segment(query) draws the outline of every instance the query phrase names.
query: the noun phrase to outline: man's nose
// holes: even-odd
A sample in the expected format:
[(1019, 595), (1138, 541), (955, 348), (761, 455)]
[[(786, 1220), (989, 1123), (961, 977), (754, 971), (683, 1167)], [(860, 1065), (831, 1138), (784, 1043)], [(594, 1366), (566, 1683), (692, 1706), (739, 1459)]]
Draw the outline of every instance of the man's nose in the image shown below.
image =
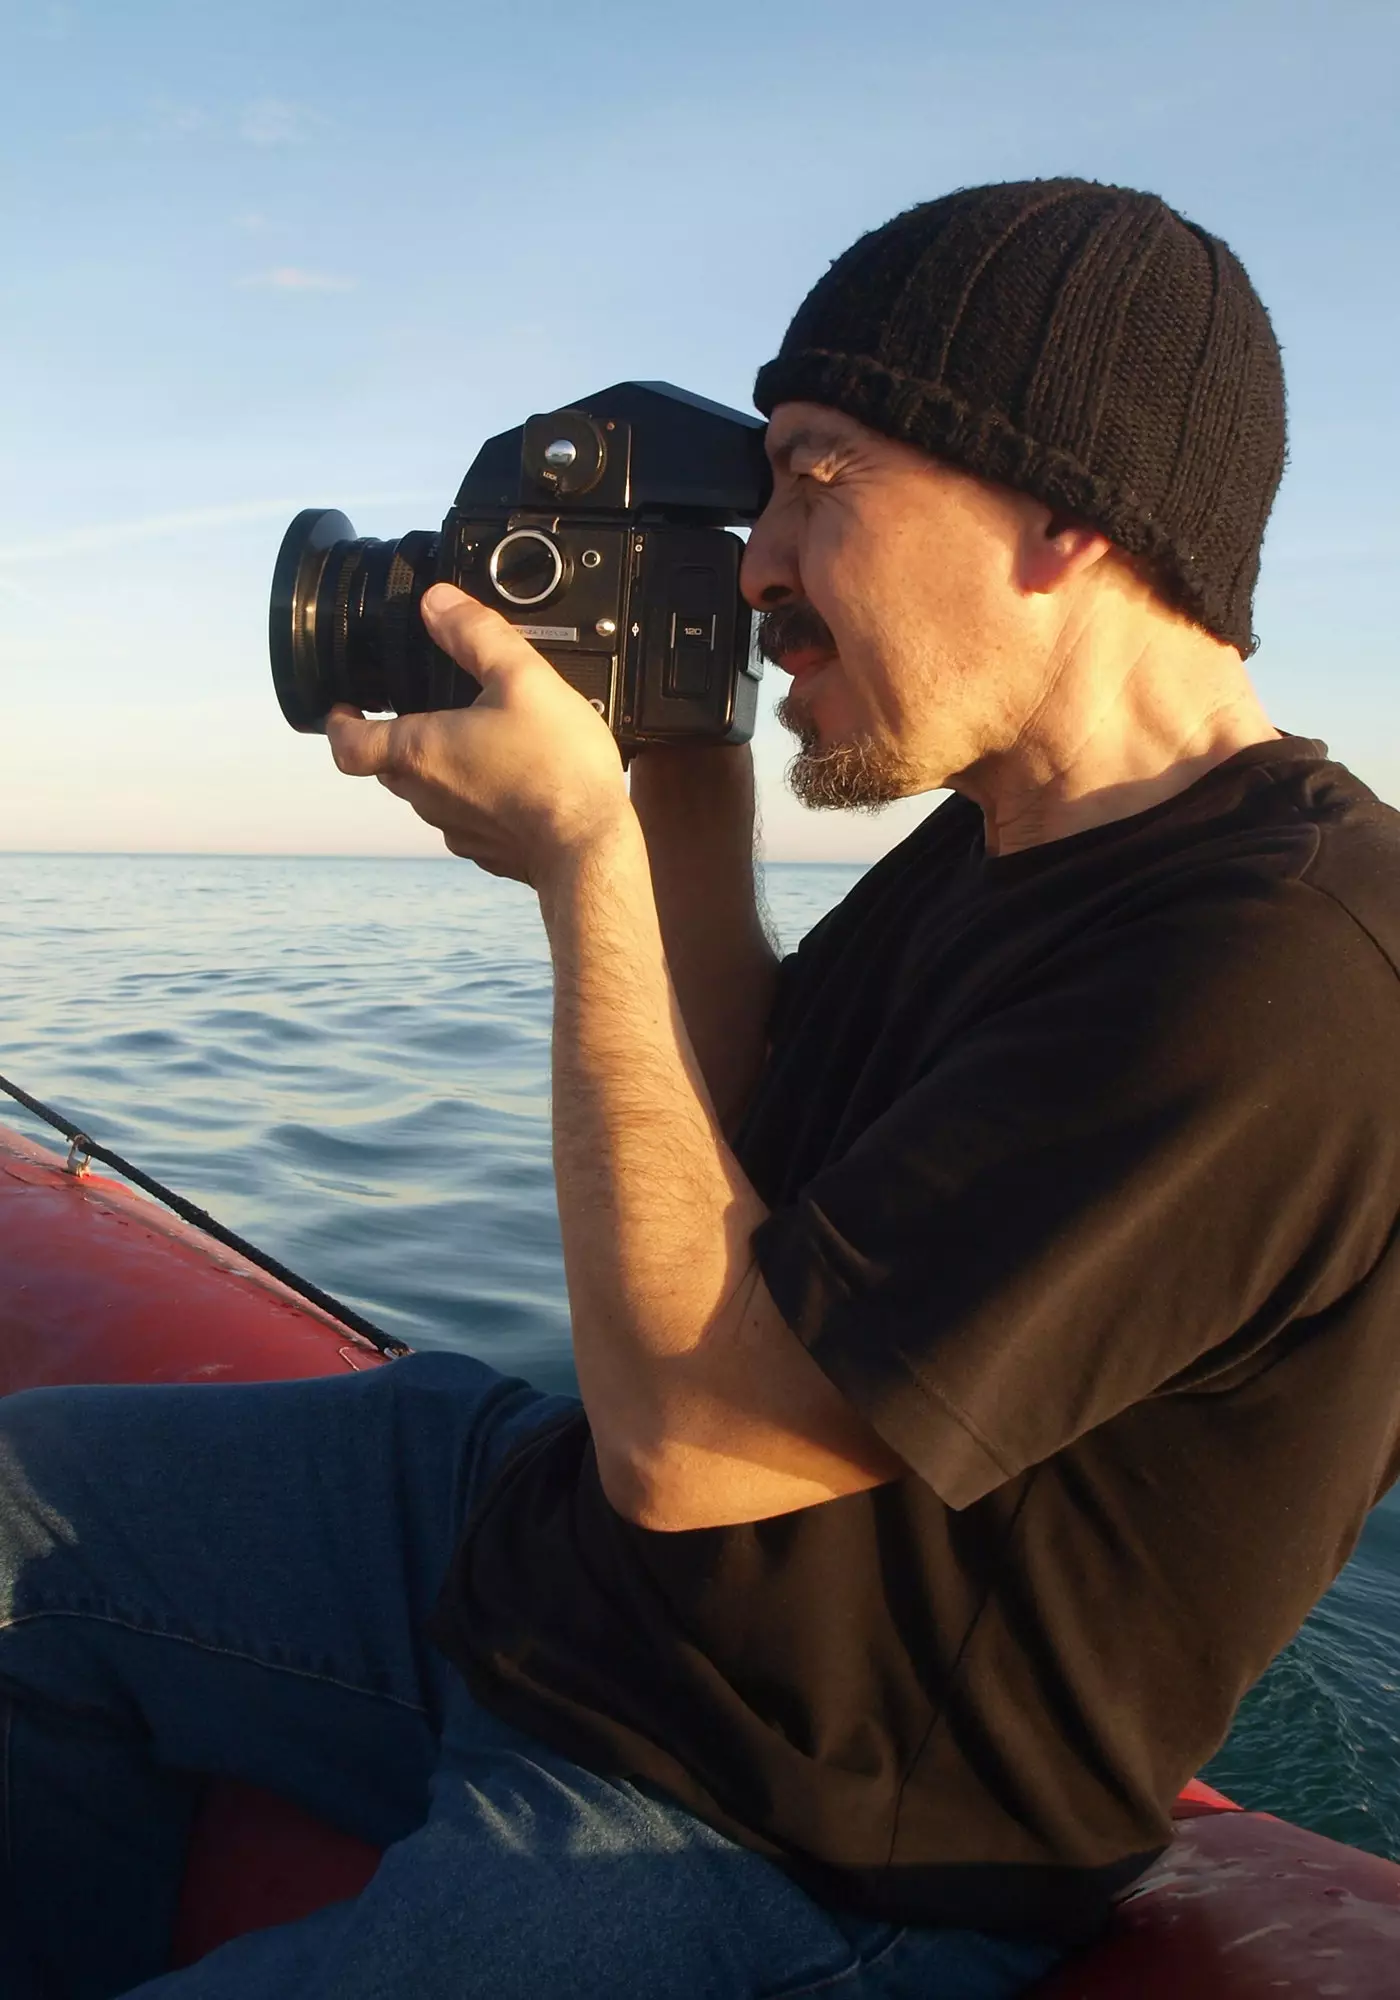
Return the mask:
[(747, 602), (756, 610), (770, 609), (789, 601), (801, 593), (793, 552), (776, 519), (774, 506), (771, 501), (750, 532), (741, 566), (740, 588)]

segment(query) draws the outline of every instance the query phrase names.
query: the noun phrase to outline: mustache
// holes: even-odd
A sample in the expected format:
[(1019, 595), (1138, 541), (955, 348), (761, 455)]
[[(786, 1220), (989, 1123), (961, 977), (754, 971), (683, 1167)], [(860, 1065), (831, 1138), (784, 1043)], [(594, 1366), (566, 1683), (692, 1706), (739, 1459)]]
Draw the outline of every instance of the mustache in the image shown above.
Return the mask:
[(812, 605), (804, 601), (779, 606), (762, 613), (758, 621), (756, 643), (760, 656), (777, 666), (785, 654), (812, 648), (835, 652), (836, 643), (828, 625)]

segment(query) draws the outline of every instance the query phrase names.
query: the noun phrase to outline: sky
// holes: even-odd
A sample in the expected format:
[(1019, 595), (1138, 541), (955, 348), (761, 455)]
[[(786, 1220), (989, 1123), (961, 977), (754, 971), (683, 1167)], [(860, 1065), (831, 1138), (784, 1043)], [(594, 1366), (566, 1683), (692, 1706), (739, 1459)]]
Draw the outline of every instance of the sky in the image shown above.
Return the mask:
[[(946, 0), (532, 0), (528, 7), (420, 0), (409, 10), (348, 0), (0, 0), (0, 850), (441, 853), (437, 837), (377, 785), (338, 777), (322, 742), (283, 725), (268, 683), (265, 599), (282, 528), (302, 506), (338, 506), (367, 534), (437, 526), (482, 438), (623, 377), (667, 379), (741, 409), (804, 291), (857, 235), (917, 200), (980, 181), (1069, 173), (1148, 188), (1232, 243), (1272, 312), (1289, 372), (1291, 461), (1264, 553), (1253, 670), (1278, 725), (1322, 738), (1385, 796), (1400, 801), (1400, 694), (1392, 613), (1400, 538), (1400, 0), (1140, 1)], [(767, 851), (775, 859), (868, 859), (902, 835), (927, 801), (873, 818), (804, 813), (781, 786), (789, 742), (772, 719), (773, 674), (756, 743)]]

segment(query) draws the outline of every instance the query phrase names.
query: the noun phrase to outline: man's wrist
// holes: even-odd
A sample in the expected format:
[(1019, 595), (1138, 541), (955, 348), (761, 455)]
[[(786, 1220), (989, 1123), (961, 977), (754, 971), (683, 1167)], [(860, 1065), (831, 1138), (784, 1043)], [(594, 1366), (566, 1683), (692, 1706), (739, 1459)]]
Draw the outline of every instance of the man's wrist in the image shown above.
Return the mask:
[(684, 801), (687, 806), (703, 801), (750, 803), (753, 795), (753, 763), (749, 744), (687, 747), (654, 746), (637, 755), (631, 767), (631, 792), (634, 803), (643, 814)]
[(621, 891), (631, 870), (650, 892), (646, 846), (639, 820), (630, 803), (624, 800), (619, 810), (580, 838), (556, 848), (536, 885), (542, 918), (552, 943), (566, 918), (582, 900), (600, 893)]

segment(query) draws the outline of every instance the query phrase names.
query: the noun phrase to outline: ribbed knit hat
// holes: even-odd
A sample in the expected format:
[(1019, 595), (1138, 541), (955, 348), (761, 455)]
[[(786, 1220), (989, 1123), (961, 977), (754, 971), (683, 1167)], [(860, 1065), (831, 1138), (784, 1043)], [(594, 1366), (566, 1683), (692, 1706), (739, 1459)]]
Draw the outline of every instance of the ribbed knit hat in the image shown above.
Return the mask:
[(784, 400), (817, 402), (1096, 527), (1143, 565), (1160, 595), (1243, 654), (1253, 651), (1252, 604), (1264, 527), (1284, 464), (1285, 434), (1282, 364), (1270, 321), (1242, 266), (1224, 243), (1179, 216), (1156, 196), (1080, 180), (1057, 179), (968, 188), (911, 209), (861, 239), (834, 262), (801, 305), (775, 358), (758, 372), (754, 402), (766, 416)]

